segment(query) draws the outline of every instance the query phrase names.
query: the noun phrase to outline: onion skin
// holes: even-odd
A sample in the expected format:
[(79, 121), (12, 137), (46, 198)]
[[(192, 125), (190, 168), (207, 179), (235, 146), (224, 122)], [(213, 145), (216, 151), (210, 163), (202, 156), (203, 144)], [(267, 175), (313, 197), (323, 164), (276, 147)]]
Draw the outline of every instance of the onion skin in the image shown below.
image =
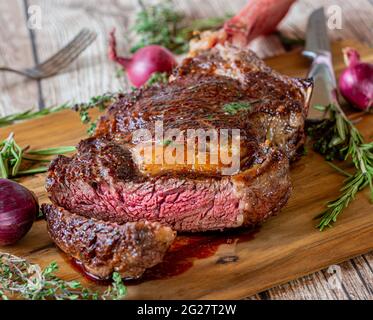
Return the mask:
[(158, 45), (150, 45), (137, 50), (131, 58), (121, 57), (117, 56), (116, 48), (115, 29), (110, 34), (109, 48), (108, 55), (109, 59), (120, 64), (126, 71), (130, 82), (136, 87), (140, 87), (147, 82), (153, 73), (157, 72), (164, 73), (162, 72), (170, 73), (177, 63), (172, 53), (167, 49)]
[(5, 179), (0, 179), (0, 246), (10, 245), (14, 244), (27, 234), (36, 218), (39, 210), (37, 199), (33, 193), (21, 185), (11, 180)]
[(367, 111), (373, 106), (373, 64), (361, 62), (359, 53), (354, 48), (346, 48), (343, 50), (345, 61), (347, 68), (342, 73), (338, 81), (339, 90), (344, 98), (354, 106), (360, 110)]

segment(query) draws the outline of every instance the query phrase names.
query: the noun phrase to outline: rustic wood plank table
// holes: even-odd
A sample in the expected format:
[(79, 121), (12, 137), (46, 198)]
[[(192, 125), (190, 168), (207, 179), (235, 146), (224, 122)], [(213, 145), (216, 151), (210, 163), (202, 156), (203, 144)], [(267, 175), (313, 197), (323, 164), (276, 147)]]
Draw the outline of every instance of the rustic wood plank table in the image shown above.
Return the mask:
[[(124, 53), (128, 52), (129, 26), (133, 23), (134, 15), (137, 5), (135, 0), (88, 1), (76, 0), (5, 0), (0, 2), (0, 64), (15, 67), (28, 67), (44, 59), (59, 49), (83, 27), (88, 27), (98, 33), (98, 40), (84, 52), (79, 59), (72, 64), (62, 73), (54, 77), (39, 81), (31, 81), (9, 73), (0, 72), (0, 116), (30, 109), (40, 109), (70, 101), (85, 101), (90, 97), (107, 91), (124, 90), (130, 86), (125, 79), (116, 77), (116, 67), (106, 59), (106, 46), (108, 33), (115, 25), (119, 36), (125, 40), (120, 42), (120, 51)], [(371, 252), (341, 264), (258, 294), (247, 299), (373, 299), (373, 253)], [(280, 29), (285, 35), (303, 37), (307, 18), (312, 10), (322, 5), (328, 8), (333, 5), (338, 5), (342, 13), (342, 28), (330, 31), (332, 39), (355, 39), (373, 46), (373, 0), (350, 1), (334, 0), (299, 0), (293, 7), (284, 21), (280, 24)], [(221, 16), (225, 13), (237, 12), (247, 0), (210, 0), (206, 1), (188, 0), (174, 0), (175, 6), (191, 17)], [(284, 50), (277, 37), (272, 36), (255, 41), (251, 46), (262, 56), (281, 54)], [(36, 27), (33, 14), (41, 12), (41, 28), (29, 28), (30, 24)], [(341, 277), (341, 286), (335, 285), (336, 276)]]

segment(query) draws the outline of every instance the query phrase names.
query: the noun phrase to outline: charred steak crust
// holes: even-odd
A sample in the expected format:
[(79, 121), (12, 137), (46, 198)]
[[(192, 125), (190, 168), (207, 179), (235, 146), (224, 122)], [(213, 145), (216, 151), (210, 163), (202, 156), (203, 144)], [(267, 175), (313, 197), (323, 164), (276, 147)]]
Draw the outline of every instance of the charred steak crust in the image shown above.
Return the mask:
[(54, 241), (61, 250), (82, 262), (88, 272), (102, 278), (107, 278), (115, 271), (120, 273), (123, 278), (137, 278), (141, 276), (146, 269), (151, 267), (162, 261), (163, 256), (173, 241), (176, 234), (170, 228), (154, 222), (141, 221), (119, 225), (115, 223), (102, 221), (95, 219), (89, 219), (69, 212), (54, 205), (43, 204), (41, 209), (45, 215), (49, 234)]
[[(86, 217), (120, 223), (134, 222), (140, 220), (157, 221), (179, 231), (196, 231), (217, 230), (259, 224), (285, 206), (291, 190), (289, 174), (289, 161), (295, 157), (297, 149), (305, 142), (304, 121), (308, 111), (308, 106), (312, 85), (311, 81), (292, 78), (278, 74), (268, 67), (250, 51), (218, 46), (192, 59), (186, 59), (176, 71), (169, 84), (142, 89), (124, 96), (111, 106), (105, 116), (99, 121), (95, 136), (80, 143), (77, 154), (70, 158), (61, 156), (54, 161), (49, 169), (46, 187), (52, 202), (72, 212)], [(132, 133), (137, 129), (154, 129), (155, 120), (163, 120), (164, 130), (172, 128), (184, 129), (235, 128), (240, 129), (241, 145), (241, 167), (239, 172), (231, 176), (223, 176), (215, 173), (169, 168), (156, 174), (143, 173), (130, 150), (137, 142), (132, 140)], [(233, 115), (224, 111), (224, 105), (233, 102), (248, 102), (251, 107)]]
[[(182, 130), (190, 128), (197, 128), (206, 129), (237, 128), (241, 130), (241, 138), (244, 147), (250, 147), (252, 157), (258, 142), (264, 141), (270, 133), (271, 141), (282, 149), (290, 159), (294, 156), (297, 148), (304, 142), (304, 120), (308, 113), (308, 105), (312, 87), (312, 80), (297, 79), (282, 75), (274, 71), (270, 68), (252, 52), (248, 50), (241, 50), (231, 47), (219, 46), (194, 58), (187, 58), (174, 73), (173, 80), (167, 84), (139, 90), (128, 94), (110, 107), (106, 115), (101, 118), (95, 136), (105, 136), (111, 139), (118, 139), (124, 142), (131, 142), (133, 131), (137, 129), (148, 129), (152, 131), (156, 120), (163, 120), (164, 130), (175, 128)], [(224, 105), (233, 102), (247, 102), (251, 104), (250, 110), (231, 115), (225, 112)]]

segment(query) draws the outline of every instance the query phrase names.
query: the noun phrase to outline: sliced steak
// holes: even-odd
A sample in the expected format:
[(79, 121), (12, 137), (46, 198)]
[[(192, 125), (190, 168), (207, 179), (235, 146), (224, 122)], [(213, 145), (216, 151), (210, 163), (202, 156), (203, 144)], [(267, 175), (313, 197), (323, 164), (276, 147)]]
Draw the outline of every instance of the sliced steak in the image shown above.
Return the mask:
[(114, 272), (119, 272), (123, 278), (137, 278), (141, 276), (145, 270), (157, 264), (162, 260), (165, 253), (175, 238), (176, 234), (170, 228), (157, 223), (153, 223), (145, 221), (141, 221), (119, 225), (115, 223), (86, 218), (69, 212), (56, 206), (44, 204), (41, 209), (45, 215), (50, 236), (60, 249), (81, 262), (88, 272), (96, 276), (104, 279), (110, 276)]
[(288, 198), (291, 186), (288, 171), (288, 160), (281, 152), (269, 150), (263, 159), (257, 159), (260, 164), (232, 177), (198, 177), (165, 175), (147, 178), (137, 171), (132, 161), (127, 156), (129, 150), (112, 141), (93, 138), (83, 141), (78, 147), (78, 153), (72, 158), (61, 156), (55, 160), (50, 168), (47, 185), (52, 201), (75, 213), (94, 218), (121, 223), (143, 219), (160, 222), (170, 226), (176, 231), (201, 231), (222, 229), (257, 224), (282, 207)]
[[(77, 154), (70, 158), (60, 156), (50, 166), (46, 186), (52, 202), (74, 213), (101, 220), (120, 223), (135, 222), (142, 219), (159, 222), (179, 231), (195, 231), (218, 230), (261, 223), (284, 206), (290, 194), (289, 164), (305, 140), (304, 127), (312, 85), (310, 81), (290, 78), (279, 74), (268, 67), (251, 52), (230, 47), (219, 46), (194, 58), (186, 59), (175, 72), (170, 83), (142, 89), (126, 95), (113, 104), (99, 122), (95, 137), (80, 142)], [(220, 167), (154, 164), (146, 165), (133, 154), (139, 141), (133, 135), (136, 129), (147, 129), (153, 132), (156, 120), (162, 120), (164, 129), (240, 129), (240, 170), (231, 176), (221, 175)], [(227, 112), (226, 106), (233, 103), (245, 103), (248, 107), (236, 112)], [(155, 140), (151, 142), (155, 144), (161, 142)]]

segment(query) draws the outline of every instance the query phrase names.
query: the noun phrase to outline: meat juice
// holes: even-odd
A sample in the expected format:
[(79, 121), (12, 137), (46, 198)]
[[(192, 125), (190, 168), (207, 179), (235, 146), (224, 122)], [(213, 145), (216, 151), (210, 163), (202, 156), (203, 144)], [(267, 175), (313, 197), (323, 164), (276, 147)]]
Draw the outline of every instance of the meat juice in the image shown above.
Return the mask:
[[(140, 284), (147, 281), (165, 279), (173, 277), (181, 274), (192, 268), (196, 260), (203, 259), (214, 256), (221, 245), (231, 245), (248, 241), (253, 240), (259, 228), (253, 229), (246, 229), (229, 231), (224, 233), (220, 232), (198, 233), (194, 234), (182, 235), (177, 236), (177, 237), (164, 257), (163, 261), (155, 266), (146, 270), (140, 279), (124, 279), (127, 286)], [(85, 278), (97, 284), (106, 285), (111, 285), (111, 279), (101, 279), (87, 272), (82, 264), (78, 261), (74, 259), (69, 259), (69, 263), (73, 266), (74, 269), (83, 274)], [(236, 262), (239, 258), (235, 255), (227, 255), (217, 259), (216, 263), (221, 264)]]

